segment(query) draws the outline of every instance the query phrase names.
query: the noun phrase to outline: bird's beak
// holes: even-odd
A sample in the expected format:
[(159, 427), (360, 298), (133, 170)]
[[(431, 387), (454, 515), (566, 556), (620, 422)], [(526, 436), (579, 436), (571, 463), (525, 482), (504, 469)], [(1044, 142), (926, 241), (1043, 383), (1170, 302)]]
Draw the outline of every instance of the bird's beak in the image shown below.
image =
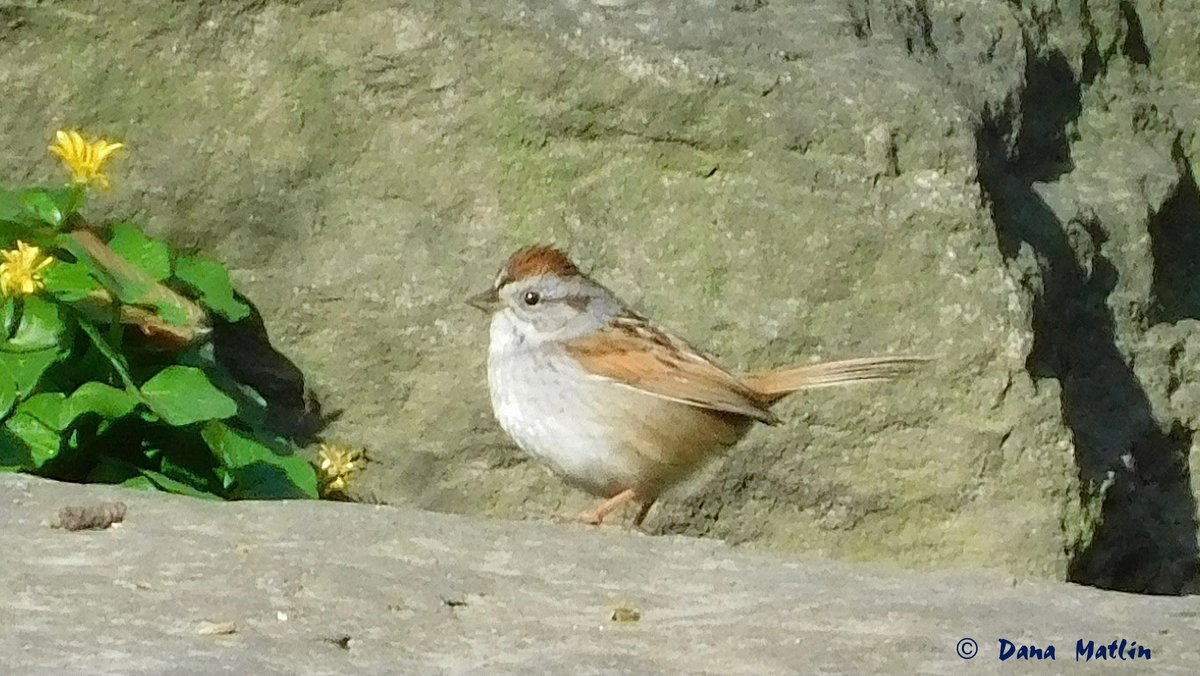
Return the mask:
[(498, 295), (495, 289), (489, 289), (481, 293), (472, 296), (466, 299), (466, 303), (486, 313), (490, 313), (494, 311), (499, 304), (499, 300)]

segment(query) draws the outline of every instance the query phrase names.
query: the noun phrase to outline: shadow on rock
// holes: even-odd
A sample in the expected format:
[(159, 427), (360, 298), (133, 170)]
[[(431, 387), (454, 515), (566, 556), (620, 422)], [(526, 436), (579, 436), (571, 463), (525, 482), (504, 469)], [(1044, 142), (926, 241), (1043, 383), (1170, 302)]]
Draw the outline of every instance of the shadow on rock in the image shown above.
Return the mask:
[[(1047, 57), (1030, 57), (1025, 96), (1048, 104), (1022, 107), (1022, 117), (1016, 125), (1003, 119), (986, 121), (978, 138), (979, 181), (991, 203), (1002, 255), (1023, 275), (1034, 298), (1033, 315), (1034, 344), (1026, 364), (1031, 376), (1059, 380), (1063, 416), (1074, 437), (1075, 455), (1085, 502), (1104, 489), (1101, 519), (1089, 542), (1073, 554), (1068, 574), (1071, 581), (1122, 591), (1171, 594), (1183, 593), (1197, 577), (1196, 501), (1191, 491), (1188, 460), (1193, 433), (1176, 423), (1164, 426), (1157, 421), (1148, 398), (1117, 343), (1113, 312), (1107, 301), (1120, 276), (1120, 270), (1100, 252), (1106, 235), (1098, 218), (1086, 212), (1063, 223), (1035, 191), (1035, 183), (1055, 180), (1072, 166), (1067, 129), (1080, 110), (1080, 87), (1070, 76), (1061, 53), (1053, 52)], [(1187, 263), (1156, 239), (1155, 255), (1162, 255), (1156, 274), (1156, 292), (1167, 316), (1186, 316), (1197, 309), (1181, 280), (1196, 280), (1195, 256)], [(1184, 223), (1200, 214), (1194, 179), (1189, 172), (1180, 191), (1152, 226), (1176, 240)], [(1006, 139), (1015, 128), (1021, 135), (1011, 156)], [(1024, 245), (1032, 249), (1033, 257), (1019, 255)]]
[(266, 416), (262, 424), (275, 433), (285, 435), (303, 446), (314, 442), (321, 431), (340, 415), (340, 411), (323, 412), (321, 403), (306, 383), (303, 372), (288, 358), (272, 345), (260, 314), (250, 301), (239, 294), (239, 300), (251, 307), (251, 315), (237, 323), (217, 322), (213, 328), (212, 342), (215, 360), (238, 381), (253, 388), (266, 402)]
[(1153, 322), (1173, 323), (1185, 319), (1200, 319), (1200, 190), (1190, 163), (1184, 153), (1181, 139), (1176, 138), (1173, 154), (1182, 176), (1176, 191), (1150, 221), (1150, 232), (1154, 262), (1153, 291), (1156, 306), (1151, 318)]

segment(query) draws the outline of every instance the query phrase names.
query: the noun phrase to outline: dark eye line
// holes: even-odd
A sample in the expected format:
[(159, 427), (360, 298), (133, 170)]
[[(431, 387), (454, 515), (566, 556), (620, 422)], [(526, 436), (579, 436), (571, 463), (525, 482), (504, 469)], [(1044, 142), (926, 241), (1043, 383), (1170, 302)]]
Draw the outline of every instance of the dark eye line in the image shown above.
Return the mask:
[(561, 297), (544, 297), (540, 293), (533, 291), (529, 291), (524, 294), (522, 300), (525, 305), (530, 307), (552, 303), (564, 303), (573, 308), (580, 311), (586, 309), (588, 302), (587, 297), (576, 295), (572, 295)]

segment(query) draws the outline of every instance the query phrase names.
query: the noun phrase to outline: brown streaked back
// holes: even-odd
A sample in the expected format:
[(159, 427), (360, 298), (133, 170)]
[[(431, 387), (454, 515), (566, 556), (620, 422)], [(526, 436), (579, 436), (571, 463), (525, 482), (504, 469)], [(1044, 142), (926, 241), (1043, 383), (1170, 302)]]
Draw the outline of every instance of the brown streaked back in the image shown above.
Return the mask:
[(779, 423), (778, 418), (768, 410), (756, 393), (727, 371), (679, 339), (656, 327), (643, 318), (630, 314), (597, 331), (569, 342), (565, 348), (589, 373), (649, 394), (692, 406), (735, 414), (770, 424)]

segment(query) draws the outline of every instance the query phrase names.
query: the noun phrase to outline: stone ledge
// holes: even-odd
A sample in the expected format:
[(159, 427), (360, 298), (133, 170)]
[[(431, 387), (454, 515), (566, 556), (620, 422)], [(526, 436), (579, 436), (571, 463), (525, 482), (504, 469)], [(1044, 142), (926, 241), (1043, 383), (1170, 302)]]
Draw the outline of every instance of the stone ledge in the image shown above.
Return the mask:
[[(107, 487), (62, 484), (25, 476), (0, 475), (0, 529), (5, 541), (0, 672), (88, 674), (236, 673), (627, 672), (808, 673), (1014, 673), (1015, 661), (997, 661), (998, 637), (1057, 647), (1058, 670), (1073, 671), (1076, 638), (1129, 639), (1154, 650), (1149, 663), (1124, 662), (1122, 673), (1193, 673), (1200, 660), (1200, 599), (1127, 595), (1064, 584), (1022, 581), (982, 571), (911, 573), (869, 565), (813, 559), (791, 560), (686, 537), (659, 537), (538, 522), (489, 521), (396, 507), (314, 502), (221, 503)], [(110, 530), (69, 532), (50, 528), (60, 508), (116, 500), (129, 506), (124, 524)], [(980, 641), (980, 655), (967, 665), (955, 655), (955, 645), (965, 635)], [(638, 622), (613, 622), (618, 606), (640, 611)]]

